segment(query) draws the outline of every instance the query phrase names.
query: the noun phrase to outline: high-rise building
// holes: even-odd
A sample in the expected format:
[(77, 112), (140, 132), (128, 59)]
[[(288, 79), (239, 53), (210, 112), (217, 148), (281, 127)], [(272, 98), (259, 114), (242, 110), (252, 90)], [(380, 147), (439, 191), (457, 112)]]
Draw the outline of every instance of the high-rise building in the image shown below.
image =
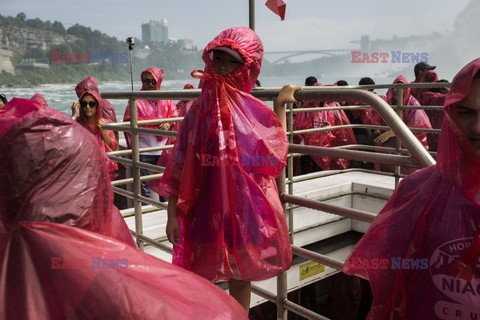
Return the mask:
[(142, 42), (149, 44), (151, 43), (155, 44), (156, 43), (165, 43), (169, 41), (168, 32), (168, 24), (165, 18), (160, 21), (150, 20), (149, 23), (142, 24)]

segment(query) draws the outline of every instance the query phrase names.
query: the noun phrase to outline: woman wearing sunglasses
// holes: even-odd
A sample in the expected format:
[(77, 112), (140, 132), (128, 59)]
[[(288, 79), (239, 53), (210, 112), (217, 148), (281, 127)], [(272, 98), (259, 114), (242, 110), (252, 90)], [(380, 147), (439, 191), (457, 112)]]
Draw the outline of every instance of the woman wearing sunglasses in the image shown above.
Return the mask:
[[(135, 101), (139, 121), (143, 120), (160, 119), (177, 117), (177, 108), (175, 104), (172, 100), (161, 100), (139, 99)], [(160, 90), (164, 77), (164, 73), (162, 69), (153, 66), (146, 69), (142, 72), (140, 77), (142, 82), (141, 91)], [(159, 147), (163, 146), (174, 143), (174, 139), (150, 134), (138, 133), (139, 148)], [(172, 151), (165, 151), (158, 150), (156, 151), (148, 151), (142, 152), (139, 156), (141, 162), (157, 165), (159, 162), (164, 163), (168, 162), (168, 158)], [(142, 127), (164, 130), (175, 130), (174, 122), (165, 122), (165, 123), (150, 125), (142, 125)], [(149, 181), (141, 181), (141, 194), (146, 197), (151, 197)], [(127, 104), (123, 120), (124, 122), (130, 121), (130, 105)], [(128, 148), (131, 148), (131, 138), (130, 133), (124, 132)], [(153, 171), (146, 169), (140, 169), (141, 176), (150, 175)], [(161, 198), (162, 201), (166, 199)]]
[[(78, 122), (89, 131), (96, 136), (98, 142), (100, 147), (105, 153), (116, 150), (119, 147), (113, 131), (109, 130), (103, 128), (103, 125), (110, 122), (108, 120), (102, 117), (102, 109), (104, 100), (100, 96), (99, 91), (86, 87), (84, 91), (79, 94), (79, 101), (74, 104), (78, 104), (79, 111), (77, 121)], [(104, 158), (110, 175), (111, 180), (113, 180), (115, 173), (118, 169), (118, 164), (107, 157)]]

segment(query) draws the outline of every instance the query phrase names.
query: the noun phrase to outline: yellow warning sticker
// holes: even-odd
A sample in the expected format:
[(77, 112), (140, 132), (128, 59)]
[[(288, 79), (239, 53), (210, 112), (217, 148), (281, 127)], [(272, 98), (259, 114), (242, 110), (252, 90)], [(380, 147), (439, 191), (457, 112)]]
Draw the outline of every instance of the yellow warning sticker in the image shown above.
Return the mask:
[(317, 262), (312, 262), (312, 261), (299, 266), (299, 280), (303, 280), (321, 273), (325, 271), (325, 267), (324, 265)]

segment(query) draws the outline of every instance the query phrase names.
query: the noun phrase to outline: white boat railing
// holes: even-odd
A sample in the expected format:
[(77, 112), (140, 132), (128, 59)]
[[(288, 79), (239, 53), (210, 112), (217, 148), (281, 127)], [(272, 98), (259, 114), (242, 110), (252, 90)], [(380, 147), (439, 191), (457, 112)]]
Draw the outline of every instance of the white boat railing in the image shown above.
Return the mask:
[[(369, 149), (364, 145), (354, 145), (332, 148), (326, 148), (293, 144), (293, 135), (301, 133), (337, 129), (342, 127), (379, 129), (378, 126), (359, 125), (331, 126), (326, 128), (293, 131), (293, 114), (297, 112), (322, 111), (316, 108), (297, 110), (290, 104), (275, 111), (284, 126), (290, 141), (288, 164), (288, 173), (285, 169), (277, 180), (280, 197), (284, 206), (291, 236), (293, 233), (293, 206), (301, 206), (371, 223), (376, 215), (364, 211), (327, 204), (293, 195), (293, 184), (307, 178), (293, 177), (293, 157), (305, 154), (389, 164), (397, 166), (395, 174), (397, 184), (400, 177), (400, 166), (415, 167), (428, 167), (436, 162), (413, 134), (392, 107), (376, 94), (362, 89), (368, 89), (397, 87), (398, 96), (402, 96), (403, 87), (442, 87), (450, 84), (434, 84), (406, 84), (342, 87), (305, 87), (295, 93), (296, 99), (300, 101), (342, 101), (351, 100), (365, 103), (365, 106), (338, 107), (338, 109), (356, 109), (370, 107), (376, 110), (398, 138), (396, 154), (384, 154), (377, 152), (362, 151), (357, 149)], [(139, 162), (139, 154), (146, 151), (171, 149), (172, 146), (139, 149), (138, 133), (144, 133), (167, 136), (175, 136), (176, 132), (143, 128), (138, 126), (168, 122), (181, 122), (183, 118), (176, 118), (138, 121), (135, 99), (170, 99), (175, 100), (196, 99), (202, 91), (195, 89), (184, 90), (150, 91), (107, 93), (102, 93), (102, 98), (111, 99), (129, 99), (132, 121), (106, 125), (107, 129), (130, 132), (132, 149), (115, 151), (107, 154), (110, 158), (132, 169), (132, 177), (111, 182), (115, 192), (133, 200), (136, 230), (132, 232), (136, 238), (139, 248), (143, 250), (145, 242), (171, 254), (171, 248), (162, 243), (163, 239), (150, 239), (143, 234), (142, 203), (147, 203), (161, 209), (166, 209), (166, 204), (140, 195), (140, 182), (161, 178), (164, 167)], [(287, 320), (288, 310), (309, 319), (328, 319), (323, 316), (305, 308), (287, 299), (287, 273), (277, 276), (277, 295), (273, 294), (252, 284), (252, 292), (277, 304), (277, 319)], [(325, 265), (341, 271), (343, 263), (321, 254), (293, 245), (292, 249), (294, 254)], [(271, 101), (275, 99), (281, 88), (263, 88), (251, 91), (253, 95), (262, 100)], [(309, 179), (334, 174), (342, 171), (320, 172), (309, 175)], [(140, 176), (140, 168), (150, 169), (158, 173), (147, 176)], [(133, 185), (133, 191), (127, 191), (119, 186)], [(388, 151), (389, 148), (371, 147), (377, 151)], [(406, 106), (397, 105), (397, 112)], [(373, 171), (362, 169), (346, 169), (348, 170)], [(424, 130), (432, 133), (440, 130)], [(400, 150), (400, 142), (406, 149)]]

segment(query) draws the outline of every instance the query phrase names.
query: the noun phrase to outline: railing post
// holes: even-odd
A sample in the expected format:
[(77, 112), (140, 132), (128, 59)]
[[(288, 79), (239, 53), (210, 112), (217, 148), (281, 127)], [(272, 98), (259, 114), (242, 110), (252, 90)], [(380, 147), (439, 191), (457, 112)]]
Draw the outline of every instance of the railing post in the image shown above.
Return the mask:
[(283, 303), (287, 300), (287, 274), (288, 273), (284, 272), (283, 273), (277, 276), (277, 295), (276, 299), (277, 313), (277, 320), (287, 320), (288, 318), (288, 310), (284, 307)]
[[(287, 174), (289, 183), (288, 184), (288, 194), (292, 196), (294, 191), (293, 186), (292, 180), (293, 181), (294, 162), (294, 158), (291, 154), (288, 158), (288, 172)], [(294, 123), (293, 116), (293, 103), (288, 104), (289, 109), (288, 120), (287, 122), (289, 135), (288, 138), (290, 144), (294, 143), (293, 142), (293, 121)], [(293, 215), (293, 210), (291, 204), (286, 211), (288, 222), (289, 231), (291, 244), (293, 244), (293, 232), (294, 228)]]
[(255, 0), (249, 0), (249, 28), (253, 30), (255, 30)]
[[(140, 167), (138, 167), (139, 159), (139, 145), (138, 132), (135, 130), (138, 126), (138, 114), (136, 106), (135, 99), (129, 99), (130, 115), (131, 115), (130, 120), (131, 144), (132, 146), (132, 168), (133, 186), (134, 200), (135, 222), (135, 232), (140, 235), (143, 235), (142, 205), (142, 202), (138, 200), (138, 195), (141, 194)], [(137, 236), (137, 245), (139, 249), (143, 251), (143, 242)]]
[[(403, 117), (403, 109), (400, 108), (403, 106), (403, 93), (404, 89), (403, 88), (399, 88), (396, 92), (395, 100), (396, 98), (396, 104), (398, 108), (396, 112), (402, 121), (404, 120)], [(399, 183), (400, 178), (401, 170), (400, 166), (396, 166), (394, 167), (395, 189), (396, 189)], [(400, 151), (401, 147), (401, 142), (399, 138), (395, 136), (395, 152), (398, 156), (402, 153)]]
[[(287, 320), (288, 313), (287, 309), (283, 305), (283, 301), (287, 300), (287, 276), (286, 272), (284, 272), (277, 276), (277, 296), (276, 300), (277, 310), (277, 320)], [(285, 177), (286, 179), (285, 167), (279, 176), (276, 181), (280, 198), (285, 192)], [(281, 105), (279, 108), (273, 108), (280, 121), (285, 132), (286, 130), (286, 118), (285, 105)], [(286, 205), (282, 202), (282, 206), (285, 212)]]

